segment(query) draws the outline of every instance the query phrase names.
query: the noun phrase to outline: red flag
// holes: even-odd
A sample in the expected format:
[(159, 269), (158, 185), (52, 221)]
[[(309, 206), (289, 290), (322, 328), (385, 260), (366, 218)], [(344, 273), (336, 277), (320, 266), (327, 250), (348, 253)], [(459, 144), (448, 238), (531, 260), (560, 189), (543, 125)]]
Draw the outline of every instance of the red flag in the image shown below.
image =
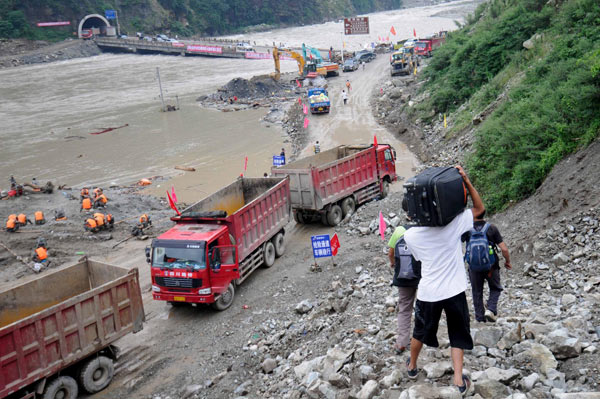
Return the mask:
[(306, 116), (308, 113), (308, 108), (307, 106), (303, 104), (303, 112)]
[(304, 118), (304, 125), (303, 125), (305, 129), (307, 128), (309, 124), (309, 120), (308, 118)]
[(386, 227), (387, 227), (383, 216), (380, 210), (379, 215), (379, 232), (382, 240), (386, 239), (385, 238), (385, 233)]
[(383, 94), (383, 88), (380, 88), (380, 94)]
[(414, 27), (413, 29), (413, 33), (414, 37), (417, 37), (416, 31)]
[(377, 147), (378, 145), (377, 138), (375, 134), (374, 136), (374, 147)]
[(300, 82), (297, 78), (296, 81), (297, 87), (299, 87), (300, 89), (301, 85)]
[(181, 214), (178, 210), (173, 201), (173, 200), (170, 195), (168, 190), (166, 191), (167, 195), (169, 204), (172, 209), (176, 211), (177, 215), (179, 215), (180, 217)]
[(381, 36), (378, 36), (378, 41), (382, 41)]
[(390, 40), (388, 35), (386, 38), (386, 42), (389, 42)]
[(173, 199), (176, 204), (178, 202), (174, 187), (175, 186), (172, 186), (171, 193)]
[(395, 36), (396, 34), (395, 28), (392, 26), (390, 30), (390, 33)]
[(298, 103), (301, 104), (302, 102), (302, 100), (300, 96), (298, 99)]
[(336, 232), (332, 238), (331, 238), (330, 242), (332, 254), (334, 256), (338, 255), (337, 254), (338, 250), (340, 247), (339, 239), (338, 238), (337, 234)]

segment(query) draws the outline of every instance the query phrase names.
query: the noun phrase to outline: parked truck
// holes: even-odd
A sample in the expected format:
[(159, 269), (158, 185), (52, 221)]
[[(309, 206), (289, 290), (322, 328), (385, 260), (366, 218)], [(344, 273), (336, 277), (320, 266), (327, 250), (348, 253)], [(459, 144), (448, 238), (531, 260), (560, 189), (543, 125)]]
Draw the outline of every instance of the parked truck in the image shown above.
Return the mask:
[(92, 394), (104, 389), (112, 380), (114, 372), (113, 362), (116, 358), (118, 350), (113, 343), (128, 333), (141, 331), (145, 319), (137, 269), (127, 269), (86, 259), (78, 264), (61, 268), (16, 286), (0, 290), (0, 398), (31, 399), (77, 399), (79, 387)]
[(420, 39), (415, 44), (415, 51), (416, 55), (426, 57), (431, 57), (433, 50), (441, 46), (445, 41), (445, 36), (437, 36)]
[(153, 240), (146, 253), (147, 259), (151, 266), (153, 299), (166, 301), (175, 306), (187, 303), (211, 304), (218, 310), (225, 310), (232, 304), (235, 294), (235, 286), (241, 283), (259, 266), (271, 267), (285, 251), (284, 226), (289, 222), (291, 213), (289, 179), (285, 178), (238, 178), (235, 182), (185, 209), (180, 215), (172, 218), (176, 225)]
[(310, 108), (310, 112), (313, 114), (320, 113), (329, 113), (330, 109), (330, 101), (327, 90), (323, 88), (313, 88), (308, 90), (308, 96)]
[(389, 191), (389, 185), (397, 179), (395, 167), (395, 150), (389, 145), (383, 144), (375, 146), (356, 146), (342, 145), (315, 155), (292, 162), (280, 167), (273, 167), (271, 172), (273, 176), (288, 177), (290, 182), (290, 191), (291, 203), (295, 220), (299, 223), (305, 223), (319, 219), (325, 225), (336, 226), (346, 215), (355, 212), (356, 206), (378, 197), (386, 197)]

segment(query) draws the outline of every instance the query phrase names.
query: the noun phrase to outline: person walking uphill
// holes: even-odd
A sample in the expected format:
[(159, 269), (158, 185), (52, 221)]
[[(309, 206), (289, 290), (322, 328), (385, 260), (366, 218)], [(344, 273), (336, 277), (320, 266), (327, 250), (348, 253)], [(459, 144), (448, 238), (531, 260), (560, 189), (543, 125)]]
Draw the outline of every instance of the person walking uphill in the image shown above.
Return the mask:
[(347, 94), (345, 90), (342, 90), (342, 94), (341, 95), (343, 100), (343, 104), (346, 105), (347, 101)]
[[(410, 226), (399, 226), (395, 230), (388, 243), (389, 250), (388, 253), (391, 267), (394, 268), (394, 275), (392, 285), (398, 287), (399, 297), (397, 306), (398, 316), (397, 314), (398, 330), (397, 337), (394, 346), (395, 351), (399, 354), (405, 351), (409, 344), (410, 338), (410, 330), (413, 307), (421, 274), (421, 263), (416, 260), (408, 250), (403, 237), (405, 233)], [(406, 201), (403, 201), (403, 208), (405, 207)]]
[[(508, 247), (503, 241), (503, 239), (498, 229), (495, 225), (488, 223), (482, 218), (485, 216), (485, 212), (474, 219), (474, 223), (473, 228), (462, 236), (462, 241), (465, 241), (467, 246), (467, 256), (464, 257), (469, 265), (469, 275), (472, 289), (473, 303), (475, 311), (475, 319), (479, 322), (495, 322), (498, 311), (497, 307), (500, 295), (503, 290), (500, 279), (500, 272), (499, 259), (496, 247), (499, 247), (505, 260), (505, 266), (508, 270), (512, 269)], [(470, 252), (476, 255), (477, 249), (475, 247), (480, 240), (485, 247), (483, 257), (469, 256)], [(489, 288), (489, 295), (487, 303), (484, 309), (483, 296), (483, 287), (486, 280)], [(481, 266), (481, 258), (483, 258), (490, 264)], [(479, 239), (480, 235), (486, 235)]]
[(415, 307), (415, 325), (410, 346), (410, 356), (406, 361), (408, 376), (413, 379), (418, 377), (417, 361), (423, 344), (438, 348), (437, 331), (442, 312), (445, 311), (451, 350), (451, 355), (454, 372), (453, 383), (464, 397), (471, 391), (471, 380), (462, 373), (463, 369), (464, 349), (473, 349), (473, 341), (470, 334), (469, 313), (465, 292), (467, 288), (467, 282), (462, 253), (461, 236), (472, 228), (474, 217), (481, 216), (485, 210), (482, 200), (463, 169), (458, 165), (457, 168), (470, 195), (473, 203), (473, 208), (465, 210), (454, 218), (449, 224), (441, 227), (420, 226), (411, 228), (404, 235), (406, 243), (413, 256), (422, 263), (421, 274)]

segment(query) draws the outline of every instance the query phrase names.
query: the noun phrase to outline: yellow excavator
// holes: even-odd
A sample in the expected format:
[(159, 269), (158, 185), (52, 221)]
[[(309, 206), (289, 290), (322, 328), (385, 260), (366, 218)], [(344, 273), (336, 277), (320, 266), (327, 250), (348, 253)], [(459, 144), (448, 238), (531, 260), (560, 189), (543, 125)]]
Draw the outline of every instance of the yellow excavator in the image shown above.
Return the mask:
[(299, 75), (298, 79), (302, 80), (306, 78), (313, 78), (318, 76), (316, 75), (326, 76), (327, 72), (325, 68), (321, 67), (317, 68), (317, 66), (314, 62), (306, 63), (302, 55), (294, 51), (288, 50), (281, 50), (274, 46), (272, 53), (275, 64), (275, 73), (271, 74), (271, 77), (275, 80), (279, 80), (281, 74), (280, 71), (280, 62), (279, 55), (283, 52), (288, 56), (296, 60), (298, 64)]

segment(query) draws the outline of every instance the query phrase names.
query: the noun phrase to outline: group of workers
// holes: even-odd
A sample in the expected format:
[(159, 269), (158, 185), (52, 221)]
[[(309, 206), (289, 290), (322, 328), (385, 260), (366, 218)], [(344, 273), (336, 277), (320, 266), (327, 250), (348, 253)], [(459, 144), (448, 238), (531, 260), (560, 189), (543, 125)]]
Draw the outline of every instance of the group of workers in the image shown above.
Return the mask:
[(93, 189), (90, 195), (90, 189), (86, 187), (82, 188), (80, 193), (81, 205), (80, 211), (84, 210), (89, 211), (93, 208), (104, 207), (108, 203), (108, 199), (101, 188), (97, 187)]
[(46, 222), (44, 215), (42, 211), (36, 211), (34, 214), (34, 223), (23, 213), (17, 214), (13, 214), (9, 215), (6, 224), (6, 232), (16, 232), (19, 228), (28, 224), (32, 224), (41, 225)]
[(91, 232), (95, 233), (102, 230), (112, 230), (114, 226), (114, 218), (112, 214), (108, 213), (104, 214), (98, 212), (93, 214), (93, 217), (87, 218), (84, 224), (84, 229)]

